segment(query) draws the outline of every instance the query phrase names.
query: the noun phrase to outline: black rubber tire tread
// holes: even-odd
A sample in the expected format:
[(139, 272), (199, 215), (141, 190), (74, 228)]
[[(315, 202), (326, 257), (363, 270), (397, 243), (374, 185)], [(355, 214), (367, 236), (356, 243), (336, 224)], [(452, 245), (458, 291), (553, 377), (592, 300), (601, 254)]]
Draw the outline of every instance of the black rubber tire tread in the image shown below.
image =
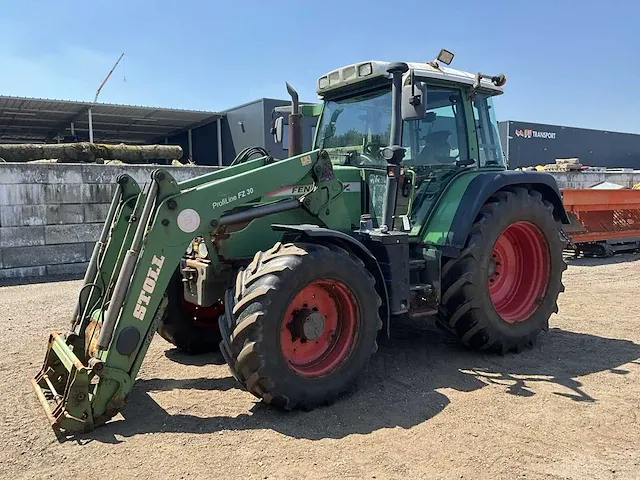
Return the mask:
[[(563, 257), (566, 241), (562, 234), (561, 223), (554, 218), (552, 204), (544, 199), (538, 191), (521, 187), (515, 187), (495, 193), (481, 209), (468, 236), (465, 247), (457, 258), (448, 260), (442, 267), (442, 303), (437, 319), (444, 329), (456, 335), (463, 344), (474, 349), (493, 351), (503, 354), (509, 351), (519, 352), (526, 347), (533, 345), (540, 332), (548, 330), (550, 315), (558, 312), (557, 298), (564, 289), (562, 282), (562, 273), (567, 267)], [(550, 276), (547, 290), (536, 312), (525, 322), (510, 325), (502, 319), (494, 309), (489, 296), (487, 272), (492, 249), (497, 238), (507, 226), (519, 220), (528, 221), (538, 226), (548, 241), (550, 252)]]
[(170, 281), (167, 291), (168, 302), (166, 310), (157, 332), (161, 337), (183, 352), (194, 355), (218, 351), (221, 335), (216, 321), (212, 326), (197, 325), (182, 306), (183, 287), (181, 274), (177, 271)]
[[(273, 404), (288, 410), (295, 408), (309, 410), (321, 405), (332, 403), (350, 388), (377, 349), (376, 336), (382, 326), (379, 311), (382, 302), (376, 291), (374, 278), (357, 256), (337, 246), (311, 243), (277, 243), (267, 251), (257, 253), (251, 263), (239, 272), (234, 290), (234, 304), (229, 338), (230, 350), (225, 347), (225, 354), (230, 357), (230, 368), (243, 387), (269, 404)], [(313, 378), (306, 378), (295, 373), (286, 363), (280, 352), (279, 341), (281, 321), (289, 302), (297, 291), (312, 280), (320, 279), (324, 275), (329, 275), (347, 284), (354, 292), (361, 314), (361, 319), (356, 344), (346, 362), (330, 375)]]

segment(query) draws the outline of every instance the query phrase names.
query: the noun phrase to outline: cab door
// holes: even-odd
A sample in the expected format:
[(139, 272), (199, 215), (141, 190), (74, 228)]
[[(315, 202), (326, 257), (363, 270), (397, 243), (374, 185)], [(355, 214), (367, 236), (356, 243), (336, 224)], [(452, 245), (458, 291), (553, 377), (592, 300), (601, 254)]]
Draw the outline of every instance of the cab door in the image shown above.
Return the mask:
[[(405, 155), (397, 192), (394, 216), (394, 228), (417, 234), (446, 187), (455, 176), (475, 161), (477, 140), (469, 137), (467, 132), (473, 129), (472, 108), (464, 89), (445, 85), (427, 84), (427, 112), (424, 119), (403, 122), (403, 144)], [(386, 193), (386, 167), (363, 167), (363, 182), (365, 186), (365, 193), (363, 197), (363, 212), (369, 212), (376, 226), (382, 221), (384, 200)]]
[(403, 145), (406, 150), (404, 161), (404, 174), (402, 180), (403, 188), (398, 189), (396, 217), (407, 216), (411, 234), (417, 233), (449, 182), (463, 169), (476, 162), (471, 156), (470, 144), (476, 145), (474, 141), (471, 142), (467, 133), (471, 111), (465, 89), (441, 85), (427, 85), (427, 112), (424, 118), (420, 120), (404, 121), (403, 126)]

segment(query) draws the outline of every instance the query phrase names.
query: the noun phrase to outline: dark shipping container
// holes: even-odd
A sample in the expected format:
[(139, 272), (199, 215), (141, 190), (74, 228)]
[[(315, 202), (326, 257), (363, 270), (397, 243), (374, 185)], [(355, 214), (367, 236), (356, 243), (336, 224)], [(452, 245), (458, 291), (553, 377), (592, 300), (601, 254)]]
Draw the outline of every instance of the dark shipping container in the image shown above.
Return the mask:
[[(277, 107), (290, 105), (290, 101), (266, 98), (262, 98), (251, 102), (231, 108), (222, 112), (221, 125), (222, 159), (222, 165), (229, 165), (238, 153), (246, 147), (257, 146), (264, 148), (276, 158), (288, 158), (288, 142), (287, 138), (280, 144), (276, 144), (270, 131), (273, 110)], [(193, 158), (195, 163), (201, 165), (218, 165), (217, 136), (217, 125), (216, 120), (196, 127), (192, 128), (192, 138)], [(307, 151), (313, 148), (313, 139), (317, 117), (303, 117), (303, 150)], [(167, 143), (180, 145), (185, 153), (184, 158), (188, 158), (189, 144), (187, 130), (167, 138)], [(285, 135), (288, 132), (285, 119)]]
[(555, 163), (556, 158), (579, 158), (583, 165), (596, 167), (640, 169), (640, 135), (543, 124), (512, 121), (499, 122), (499, 131), (504, 152), (507, 158), (510, 169)]

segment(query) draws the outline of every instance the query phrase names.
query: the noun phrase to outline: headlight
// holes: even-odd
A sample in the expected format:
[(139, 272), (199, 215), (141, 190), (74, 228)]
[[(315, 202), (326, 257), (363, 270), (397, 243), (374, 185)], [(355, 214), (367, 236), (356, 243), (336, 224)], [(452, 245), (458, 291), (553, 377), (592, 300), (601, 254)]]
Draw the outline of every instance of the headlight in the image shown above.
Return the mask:
[(370, 63), (365, 63), (358, 66), (358, 75), (360, 76), (364, 76), (371, 75), (372, 73), (372, 64)]
[(187, 248), (186, 253), (187, 255), (191, 255), (193, 252), (193, 239), (189, 244)]
[(342, 71), (343, 80), (346, 81), (351, 80), (356, 78), (357, 76), (356, 70), (354, 66), (348, 66), (350, 67), (345, 67)]
[(208, 249), (204, 241), (198, 244), (197, 252), (197, 255), (201, 258), (205, 259), (208, 255)]
[(327, 76), (322, 76), (318, 81), (318, 87), (319, 89), (323, 89), (329, 86), (329, 80)]

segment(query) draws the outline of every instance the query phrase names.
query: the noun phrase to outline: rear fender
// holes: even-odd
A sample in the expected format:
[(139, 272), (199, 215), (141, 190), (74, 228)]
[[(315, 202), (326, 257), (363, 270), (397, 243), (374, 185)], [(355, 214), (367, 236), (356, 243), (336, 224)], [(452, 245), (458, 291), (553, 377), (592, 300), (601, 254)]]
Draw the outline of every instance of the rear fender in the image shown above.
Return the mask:
[(314, 225), (285, 225), (275, 224), (271, 226), (273, 230), (285, 232), (282, 239), (283, 242), (303, 241), (317, 243), (332, 244), (348, 250), (362, 260), (369, 272), (374, 276), (376, 284), (376, 289), (382, 300), (381, 314), (381, 318), (383, 322), (383, 329), (388, 339), (390, 336), (390, 314), (387, 289), (381, 269), (375, 257), (368, 248), (359, 241), (346, 233), (321, 227)]
[[(515, 186), (522, 186), (540, 192), (545, 200), (550, 202), (554, 207), (554, 217), (567, 226), (570, 222), (562, 202), (562, 198), (555, 179), (551, 174), (539, 172), (507, 171), (494, 171), (479, 173), (470, 181), (466, 189), (460, 198), (447, 198), (447, 192), (443, 195), (433, 214), (429, 223), (426, 227), (424, 238), (427, 242), (440, 246), (446, 256), (456, 256), (465, 244), (471, 228), (481, 208), (492, 195), (498, 191)], [(439, 223), (450, 222), (450, 226), (445, 235), (434, 236), (430, 235), (430, 226), (436, 218)], [(455, 209), (450, 208), (453, 202), (457, 202)]]

